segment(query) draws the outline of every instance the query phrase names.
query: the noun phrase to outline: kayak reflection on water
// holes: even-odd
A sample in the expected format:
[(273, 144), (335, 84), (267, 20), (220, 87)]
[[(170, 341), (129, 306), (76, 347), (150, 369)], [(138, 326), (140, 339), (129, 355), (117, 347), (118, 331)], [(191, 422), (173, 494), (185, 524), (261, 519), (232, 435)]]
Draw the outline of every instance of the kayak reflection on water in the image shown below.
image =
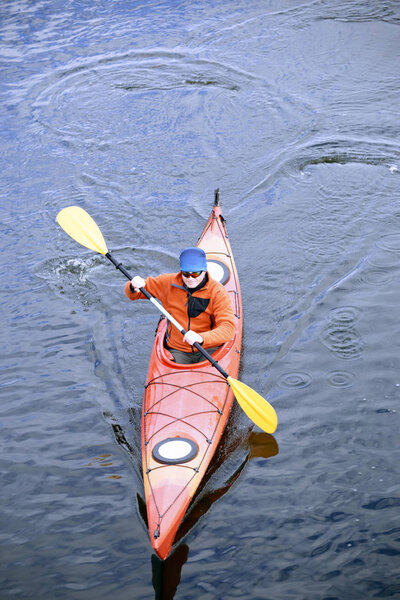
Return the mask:
[[(184, 519), (181, 524), (175, 538), (175, 547), (166, 559), (162, 560), (154, 553), (151, 558), (152, 570), (152, 581), (155, 593), (155, 600), (173, 600), (180, 581), (182, 568), (189, 556), (189, 546), (181, 541), (214, 503), (226, 493), (237, 479), (248, 461), (254, 458), (262, 458), (267, 459), (277, 455), (279, 451), (278, 443), (272, 434), (249, 430), (245, 431), (237, 426), (241, 413), (238, 405), (234, 405), (220, 443), (203, 479), (202, 484), (188, 509)], [(135, 448), (129, 443), (121, 426), (114, 422), (112, 426), (117, 443), (125, 449), (136, 466), (140, 464), (140, 450)], [(140, 515), (147, 527), (147, 513), (145, 501), (141, 495), (137, 494), (138, 507)], [(130, 422), (136, 423), (140, 415), (134, 413), (131, 408)]]
[[(209, 469), (208, 482), (198, 494), (181, 525), (177, 535), (175, 541), (182, 539), (202, 516), (206, 513), (216, 500), (220, 498), (228, 491), (243, 469), (246, 463), (253, 458), (263, 458), (267, 459), (278, 454), (279, 450), (277, 442), (272, 435), (261, 432), (252, 432), (241, 445), (247, 445), (247, 453), (244, 459), (222, 486), (214, 488), (210, 480), (224, 461), (223, 452), (216, 456)], [(173, 600), (181, 578), (181, 571), (188, 558), (189, 552), (189, 546), (185, 543), (181, 543), (173, 551), (165, 561), (153, 554), (151, 558), (152, 570), (152, 581), (155, 593), (155, 600)], [(143, 499), (138, 497), (140, 511), (143, 517), (147, 514)]]
[[(227, 492), (239, 476), (248, 461), (254, 458), (261, 458), (268, 459), (278, 454), (279, 448), (274, 436), (263, 432), (257, 432), (251, 431), (243, 436), (243, 431), (236, 430), (235, 435), (232, 425), (234, 418), (229, 422), (213, 460), (210, 465), (201, 487), (188, 510), (175, 538), (175, 544), (184, 538), (197, 522), (210, 508), (213, 504)], [(190, 547), (185, 543), (180, 543), (171, 553), (166, 560), (162, 560), (153, 553), (151, 560), (153, 574), (152, 579), (156, 600), (172, 600), (180, 582), (182, 566), (187, 562)], [(120, 425), (114, 422), (113, 427), (116, 440), (128, 453), (136, 464), (140, 461), (137, 451), (129, 444)], [(147, 513), (144, 499), (137, 493), (138, 506), (140, 514), (147, 526)]]

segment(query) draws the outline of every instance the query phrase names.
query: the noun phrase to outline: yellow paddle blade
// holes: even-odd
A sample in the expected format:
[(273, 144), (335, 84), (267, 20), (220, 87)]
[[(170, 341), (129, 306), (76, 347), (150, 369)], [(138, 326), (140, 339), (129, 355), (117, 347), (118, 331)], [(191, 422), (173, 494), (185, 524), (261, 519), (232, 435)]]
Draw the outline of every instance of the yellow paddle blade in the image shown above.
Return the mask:
[(254, 423), (263, 430), (268, 433), (272, 433), (276, 430), (278, 421), (276, 413), (273, 407), (260, 395), (251, 388), (242, 382), (236, 380), (229, 376), (227, 380), (239, 404), (243, 410)]
[(97, 225), (90, 215), (83, 209), (77, 206), (72, 206), (62, 209), (57, 216), (57, 221), (67, 234), (83, 246), (105, 255), (108, 251), (105, 241), (101, 232)]

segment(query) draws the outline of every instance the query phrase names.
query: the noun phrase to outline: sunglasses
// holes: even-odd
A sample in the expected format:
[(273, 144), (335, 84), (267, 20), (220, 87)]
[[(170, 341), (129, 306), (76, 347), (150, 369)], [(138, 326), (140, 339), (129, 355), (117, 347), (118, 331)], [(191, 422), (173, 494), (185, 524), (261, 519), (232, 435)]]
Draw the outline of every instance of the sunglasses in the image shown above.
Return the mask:
[(204, 271), (197, 271), (193, 272), (181, 271), (182, 275), (187, 278), (191, 278), (189, 277), (196, 278), (200, 276), (200, 274)]

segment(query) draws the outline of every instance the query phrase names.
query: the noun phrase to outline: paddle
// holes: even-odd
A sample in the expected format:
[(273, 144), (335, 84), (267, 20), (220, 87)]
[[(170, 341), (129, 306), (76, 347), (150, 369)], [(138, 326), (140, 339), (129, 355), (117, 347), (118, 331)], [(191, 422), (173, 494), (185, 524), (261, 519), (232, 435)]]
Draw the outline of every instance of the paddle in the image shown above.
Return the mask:
[[(57, 221), (67, 234), (82, 245), (104, 255), (131, 281), (132, 277), (124, 267), (109, 253), (101, 231), (90, 215), (82, 208), (75, 206), (71, 206), (61, 210), (57, 216)], [(277, 416), (273, 407), (261, 396), (247, 385), (231, 377), (219, 364), (199, 343), (195, 342), (194, 346), (227, 380), (241, 408), (256, 425), (268, 433), (273, 433), (277, 426)], [(140, 288), (141, 293), (185, 336), (186, 331), (165, 309), (160, 302), (150, 295), (145, 288)]]

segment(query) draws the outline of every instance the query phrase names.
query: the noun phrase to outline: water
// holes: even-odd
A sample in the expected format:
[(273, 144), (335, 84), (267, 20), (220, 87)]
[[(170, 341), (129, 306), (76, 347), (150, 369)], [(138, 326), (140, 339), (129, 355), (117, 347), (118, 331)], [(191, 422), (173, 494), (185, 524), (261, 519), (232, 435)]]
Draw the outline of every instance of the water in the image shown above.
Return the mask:
[[(103, 2), (3, 0), (0, 7), (1, 103), (1, 334), (1, 598), (90, 600), (148, 598), (286, 600), (400, 598), (399, 557), (399, 446), (400, 350), (398, 312), (400, 256), (399, 5), (396, 1), (369, 2), (264, 0), (209, 3), (180, 1)], [(180, 249), (195, 242), (210, 211), (214, 187), (221, 187), (221, 198), (242, 285), (245, 313), (244, 353), (240, 377), (274, 404), (281, 422), (274, 437), (251, 431), (247, 418), (235, 410), (208, 482), (190, 513), (173, 556), (162, 566), (152, 554), (143, 517), (139, 443), (140, 403), (157, 316), (149, 303), (131, 305), (123, 297), (121, 276), (100, 257), (75, 244), (54, 222), (58, 210), (73, 203), (82, 206), (95, 218), (114, 254), (131, 270), (144, 276), (175, 270)]]

